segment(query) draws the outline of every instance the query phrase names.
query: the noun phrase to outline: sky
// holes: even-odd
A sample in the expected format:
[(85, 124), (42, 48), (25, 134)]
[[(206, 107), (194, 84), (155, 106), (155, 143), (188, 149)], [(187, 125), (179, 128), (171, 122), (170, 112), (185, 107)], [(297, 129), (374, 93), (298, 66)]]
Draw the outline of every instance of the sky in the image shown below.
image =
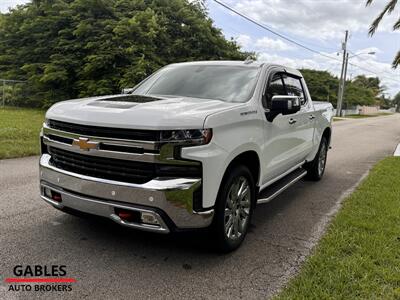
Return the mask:
[[(220, 0), (225, 4), (279, 33), (332, 58), (330, 59), (304, 49), (292, 43), (288, 42), (233, 13), (212, 0), (205, 0), (206, 8), (215, 25), (220, 28), (227, 39), (232, 38), (238, 42), (245, 51), (255, 51), (258, 55), (258, 60), (286, 65), (297, 68), (308, 68), (328, 71), (335, 75), (339, 75), (341, 66), (341, 44), (344, 38), (345, 30), (349, 30), (350, 34), (348, 45), (350, 56), (358, 55), (350, 59), (351, 63), (358, 66), (349, 65), (348, 78), (353, 78), (358, 75), (378, 76), (386, 88), (386, 93), (392, 97), (400, 90), (400, 67), (396, 70), (391, 69), (391, 63), (396, 53), (400, 48), (400, 31), (392, 32), (392, 26), (400, 16), (400, 3), (391, 15), (385, 17), (378, 30), (372, 38), (368, 34), (369, 25), (381, 11), (388, 0), (375, 0), (371, 6), (365, 7), (365, 0)], [(27, 0), (0, 0), (0, 12), (6, 12), (11, 7), (28, 2)], [(371, 56), (370, 52), (376, 53)]]

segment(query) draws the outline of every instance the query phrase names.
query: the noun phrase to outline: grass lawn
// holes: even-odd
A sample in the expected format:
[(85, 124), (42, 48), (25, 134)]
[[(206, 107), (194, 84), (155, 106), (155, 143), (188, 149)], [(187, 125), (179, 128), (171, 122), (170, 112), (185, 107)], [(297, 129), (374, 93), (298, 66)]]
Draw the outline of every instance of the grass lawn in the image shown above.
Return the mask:
[(368, 118), (382, 116), (392, 115), (392, 113), (379, 113), (375, 115), (346, 115), (345, 118), (355, 118), (353, 119)]
[(334, 117), (333, 120), (335, 122), (339, 121), (343, 121), (345, 119), (341, 118)]
[(39, 135), (42, 124), (44, 120), (44, 116), (45, 112), (43, 110), (16, 108), (7, 107), (3, 108), (0, 108), (0, 159), (26, 156), (39, 154)]
[(366, 179), (353, 194), (345, 200), (340, 211), (329, 227), (328, 231), (316, 248), (313, 255), (306, 262), (298, 276), (294, 278), (276, 299), (400, 299), (400, 171), (400, 158), (390, 157), (377, 164)]

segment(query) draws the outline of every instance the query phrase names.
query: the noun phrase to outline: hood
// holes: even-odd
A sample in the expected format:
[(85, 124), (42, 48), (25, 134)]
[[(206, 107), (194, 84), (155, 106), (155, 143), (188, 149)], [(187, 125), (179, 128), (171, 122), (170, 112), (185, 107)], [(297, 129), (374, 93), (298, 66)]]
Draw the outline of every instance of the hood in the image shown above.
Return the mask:
[(171, 98), (160, 98), (138, 95), (113, 95), (72, 100), (60, 102), (52, 106), (46, 113), (46, 118), (62, 121), (87, 125), (110, 127), (140, 129), (188, 129), (203, 128), (204, 121), (207, 116), (214, 113), (237, 106), (244, 105), (241, 103), (233, 103), (216, 100), (181, 97)]

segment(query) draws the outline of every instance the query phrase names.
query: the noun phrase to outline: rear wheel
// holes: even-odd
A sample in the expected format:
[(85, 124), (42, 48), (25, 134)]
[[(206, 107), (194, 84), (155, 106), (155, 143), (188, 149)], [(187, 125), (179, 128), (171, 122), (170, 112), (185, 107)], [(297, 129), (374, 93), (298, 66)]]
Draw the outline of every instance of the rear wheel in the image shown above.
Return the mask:
[(248, 168), (242, 165), (238, 165), (231, 168), (229, 172), (224, 178), (220, 188), (216, 206), (216, 212), (214, 218), (213, 230), (219, 250), (223, 252), (229, 252), (238, 248), (243, 241), (247, 233), (248, 228), (250, 224), (255, 200), (255, 185), (251, 173)]
[(328, 146), (328, 142), (327, 137), (323, 136), (316, 156), (313, 161), (310, 162), (305, 165), (305, 169), (307, 170), (307, 178), (311, 180), (318, 181), (322, 178), (325, 171), (325, 169), (327, 158)]

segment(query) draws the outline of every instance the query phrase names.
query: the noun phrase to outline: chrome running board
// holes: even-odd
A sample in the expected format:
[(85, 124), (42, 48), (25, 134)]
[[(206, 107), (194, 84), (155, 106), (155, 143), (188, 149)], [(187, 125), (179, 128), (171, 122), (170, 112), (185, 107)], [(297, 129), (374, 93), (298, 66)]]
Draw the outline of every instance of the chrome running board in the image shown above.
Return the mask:
[(258, 197), (257, 204), (260, 204), (269, 202), (288, 188), (301, 179), (307, 174), (307, 171), (301, 168), (298, 168), (284, 177), (267, 187), (260, 191)]

